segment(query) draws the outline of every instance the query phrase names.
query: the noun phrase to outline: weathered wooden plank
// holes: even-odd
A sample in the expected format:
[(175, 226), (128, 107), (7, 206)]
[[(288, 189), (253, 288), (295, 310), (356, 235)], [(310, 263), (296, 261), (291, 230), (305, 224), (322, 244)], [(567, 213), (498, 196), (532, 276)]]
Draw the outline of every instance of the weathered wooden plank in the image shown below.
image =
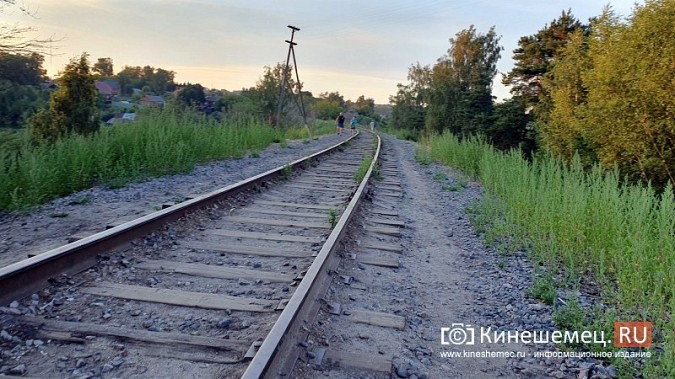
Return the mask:
[(370, 249), (388, 251), (393, 252), (400, 253), (404, 250), (403, 249), (400, 245), (382, 244), (378, 243), (377, 244), (373, 243), (366, 243), (361, 246), (360, 247), (364, 249)]
[(100, 296), (105, 296), (142, 301), (208, 309), (233, 310), (256, 312), (273, 312), (278, 301), (205, 293), (166, 289), (103, 282), (91, 287), (85, 287), (81, 288), (82, 292), (88, 293)]
[(376, 194), (384, 196), (400, 198), (402, 195), (402, 193), (400, 192), (394, 192), (382, 191), (378, 191), (378, 193)]
[(309, 177), (325, 179), (338, 181), (342, 180), (343, 181), (353, 180), (353, 178), (349, 175), (330, 175), (324, 174), (308, 173), (303, 175), (303, 177)]
[(312, 218), (316, 218), (327, 219), (327, 212), (318, 213), (316, 212), (295, 212), (285, 211), (263, 208), (247, 207), (241, 211), (249, 212), (267, 214), (276, 215), (297, 217)]
[(336, 363), (341, 367), (347, 367), (382, 372), (391, 372), (392, 366), (392, 357), (386, 357), (376, 354), (371, 354), (355, 353), (332, 350), (328, 349), (323, 359), (329, 362)]
[(366, 264), (383, 267), (398, 268), (400, 265), (398, 258), (394, 257), (379, 256), (371, 254), (357, 254), (357, 261), (361, 263)]
[(306, 251), (273, 249), (249, 246), (235, 245), (227, 245), (214, 243), (194, 241), (190, 243), (190, 247), (195, 249), (216, 251), (235, 254), (263, 256), (282, 257), (297, 258), (310, 257), (312, 253), (311, 251)]
[(356, 170), (353, 168), (332, 167), (331, 167), (317, 167), (312, 171), (327, 172), (331, 172), (344, 173), (353, 174)]
[(330, 227), (327, 216), (325, 222), (313, 222), (290, 220), (281, 220), (267, 219), (246, 217), (234, 216), (228, 216), (223, 219), (227, 221), (248, 224), (259, 224), (276, 226), (291, 227), (313, 228), (326, 229)]
[(240, 238), (259, 239), (279, 241), (295, 242), (318, 243), (324, 242), (322, 237), (316, 237), (300, 236), (276, 233), (249, 232), (241, 231), (218, 229), (209, 229), (204, 232), (213, 235), (228, 237)]
[(322, 180), (316, 179), (306, 178), (308, 179), (302, 179), (294, 180), (294, 183), (306, 184), (311, 185), (329, 185), (332, 187), (338, 187), (342, 188), (349, 187), (355, 187), (356, 183), (352, 180), (348, 181), (338, 181), (340, 182)]
[(135, 268), (167, 272), (172, 272), (205, 277), (225, 279), (245, 279), (260, 280), (274, 282), (292, 282), (296, 275), (249, 269), (239, 267), (219, 266), (191, 263), (186, 263), (163, 260), (151, 260), (149, 261), (141, 262), (134, 265)]
[(399, 220), (392, 220), (380, 218), (370, 218), (369, 221), (376, 224), (390, 225), (395, 226), (402, 227), (406, 226), (404, 222)]
[(364, 310), (349, 310), (348, 320), (355, 322), (397, 329), (402, 330), (405, 328), (405, 318), (401, 316), (380, 312)]
[(326, 210), (330, 209), (334, 209), (337, 205), (329, 204), (306, 204), (289, 202), (269, 201), (262, 200), (258, 200), (253, 203), (256, 204), (277, 206), (290, 207), (298, 208), (315, 209), (322, 209)]
[(401, 192), (401, 186), (393, 185), (380, 185), (376, 184), (377, 191), (384, 191), (397, 192)]
[(61, 337), (61, 340), (70, 340), (74, 338), (78, 338), (77, 335), (90, 335), (112, 337), (128, 340), (149, 343), (162, 344), (170, 346), (178, 344), (182, 345), (195, 346), (233, 351), (244, 351), (251, 343), (251, 341), (232, 340), (199, 336), (170, 332), (153, 332), (145, 330), (135, 329), (131, 329), (79, 322), (70, 322), (51, 319), (44, 319), (25, 315), (17, 318), (19, 322), (39, 327), (41, 331), (55, 339)]
[(366, 225), (365, 230), (368, 232), (382, 234), (396, 236), (400, 236), (400, 228), (383, 227), (367, 226)]
[(381, 215), (398, 217), (399, 215), (399, 213), (398, 212), (393, 210), (388, 210), (379, 208), (375, 208), (370, 211), (373, 213)]
[(341, 192), (348, 193), (353, 191), (351, 189), (337, 188), (331, 188), (324, 186), (326, 185), (325, 183), (323, 187), (298, 184), (290, 184), (285, 187), (300, 189), (324, 191), (337, 192)]

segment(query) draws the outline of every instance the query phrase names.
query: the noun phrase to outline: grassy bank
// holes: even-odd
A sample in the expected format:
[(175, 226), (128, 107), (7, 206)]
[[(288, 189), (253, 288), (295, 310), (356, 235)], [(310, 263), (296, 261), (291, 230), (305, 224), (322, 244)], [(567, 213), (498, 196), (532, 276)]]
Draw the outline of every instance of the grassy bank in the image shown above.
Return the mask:
[(499, 245), (504, 252), (526, 249), (534, 260), (547, 266), (552, 273), (562, 273), (562, 286), (577, 287), (583, 282), (595, 281), (602, 289), (604, 303), (610, 308), (617, 321), (637, 321), (646, 320), (654, 322), (656, 345), (664, 349), (659, 366), (651, 365), (643, 371), (647, 377), (675, 377), (674, 313), (675, 309), (675, 206), (672, 187), (659, 196), (652, 189), (623, 183), (615, 172), (595, 168), (586, 173), (578, 160), (567, 166), (550, 156), (527, 163), (518, 152), (504, 153), (496, 151), (479, 138), (461, 142), (449, 134), (425, 139), (418, 154), (421, 159), (430, 159), (456, 168), (480, 180), (485, 192), (477, 217), (488, 224), (484, 232), (488, 241)]
[(191, 171), (196, 164), (219, 159), (241, 157), (248, 151), (256, 153), (275, 141), (285, 143), (288, 134), (291, 138), (309, 138), (326, 132), (327, 127), (321, 124), (282, 130), (271, 128), (252, 119), (243, 119), (221, 122), (191, 113), (179, 113), (165, 111), (145, 114), (137, 122), (106, 127), (92, 137), (74, 136), (57, 141), (54, 145), (37, 147), (31, 145), (26, 137), (16, 151), (4, 151), (0, 156), (0, 209), (8, 210), (25, 208), (99, 184), (118, 187), (130, 182), (152, 177)]

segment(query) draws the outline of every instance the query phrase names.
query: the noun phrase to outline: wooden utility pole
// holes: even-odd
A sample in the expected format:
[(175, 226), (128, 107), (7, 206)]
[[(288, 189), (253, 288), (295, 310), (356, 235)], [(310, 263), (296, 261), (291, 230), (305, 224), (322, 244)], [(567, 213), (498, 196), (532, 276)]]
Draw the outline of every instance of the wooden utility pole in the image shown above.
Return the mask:
[(278, 105), (276, 118), (277, 126), (280, 122), (285, 87), (288, 80), (287, 77), (287, 73), (291, 56), (293, 57), (293, 61), (296, 77), (296, 81), (298, 89), (298, 95), (300, 99), (300, 111), (303, 117), (304, 123), (307, 124), (307, 120), (302, 95), (302, 86), (299, 77), (297, 66), (297, 62), (294, 50), (294, 46), (298, 44), (293, 41), (295, 32), (301, 29), (291, 25), (287, 25), (292, 31), (291, 39), (286, 41), (289, 45), (286, 63), (283, 72), (283, 77), (278, 98)]

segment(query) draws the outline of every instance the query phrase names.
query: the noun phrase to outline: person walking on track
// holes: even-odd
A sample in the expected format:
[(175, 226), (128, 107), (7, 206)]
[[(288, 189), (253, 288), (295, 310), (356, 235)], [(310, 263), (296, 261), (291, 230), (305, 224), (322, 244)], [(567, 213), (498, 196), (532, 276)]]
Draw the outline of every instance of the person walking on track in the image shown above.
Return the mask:
[(337, 131), (337, 135), (341, 135), (343, 130), (344, 130), (344, 125), (345, 117), (342, 112), (340, 112), (336, 119)]
[(350, 137), (354, 135), (356, 131), (356, 129), (357, 121), (355, 116), (353, 116), (350, 122)]

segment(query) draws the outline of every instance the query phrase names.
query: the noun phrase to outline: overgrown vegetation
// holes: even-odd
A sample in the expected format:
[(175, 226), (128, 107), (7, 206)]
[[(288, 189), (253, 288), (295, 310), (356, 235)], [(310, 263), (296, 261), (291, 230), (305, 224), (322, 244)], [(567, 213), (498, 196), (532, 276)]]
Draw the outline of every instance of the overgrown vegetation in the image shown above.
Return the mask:
[(361, 183), (361, 182), (365, 177), (372, 163), (373, 159), (372, 155), (371, 155), (364, 157), (359, 166), (354, 174), (354, 179), (356, 183)]
[[(641, 320), (654, 321), (656, 346), (661, 346), (664, 352), (642, 372), (648, 377), (670, 377), (675, 375), (675, 277), (672, 272), (675, 262), (675, 199), (670, 184), (659, 195), (652, 188), (626, 183), (616, 169), (608, 171), (596, 165), (587, 173), (577, 155), (568, 166), (557, 158), (546, 156), (527, 162), (518, 151), (502, 153), (478, 138), (461, 141), (449, 133), (425, 139), (422, 148), (428, 156), (480, 180), (485, 191), (482, 202), (475, 207), (492, 241), (508, 241), (512, 251), (525, 249), (535, 263), (545, 266), (551, 275), (559, 274), (564, 282), (573, 285), (592, 281), (601, 287), (605, 304), (616, 312), (615, 318), (606, 322)], [(533, 291), (537, 296), (550, 303), (551, 293), (548, 279), (539, 283)], [(607, 324), (600, 327), (611, 329)]]
[(532, 35), (521, 37), (513, 54), (514, 68), (504, 75), (502, 82), (511, 87), (512, 98), (496, 104), (491, 99), (491, 80), (496, 73), (494, 64), (500, 56), (501, 48), (494, 28), (482, 35), (472, 26), (459, 32), (451, 39), (448, 53), (431, 66), (417, 63), (409, 68), (407, 84), (400, 84), (396, 95), (389, 98), (393, 108), (391, 126), (400, 138), (416, 140), (422, 133), (450, 131), (461, 138), (480, 134), (494, 146), (505, 151), (518, 147), (528, 158), (537, 153), (551, 153), (569, 163), (576, 154), (585, 168), (589, 169), (598, 162), (608, 169), (617, 167), (621, 176), (626, 176), (633, 182), (650, 183), (661, 191), (668, 182), (675, 186), (675, 119), (673, 112), (675, 105), (673, 58), (675, 54), (675, 0), (645, 0), (643, 5), (637, 4), (629, 18), (620, 18), (609, 7), (586, 24), (576, 19), (569, 9)]
[(131, 181), (141, 180), (148, 177), (185, 172), (192, 169), (195, 164), (212, 160), (243, 156), (247, 150), (260, 150), (277, 138), (284, 139), (282, 130), (269, 127), (253, 120), (246, 122), (220, 122), (194, 113), (167, 110), (163, 111), (152, 111), (136, 122), (104, 129), (90, 136), (74, 135), (56, 141), (50, 145), (34, 146), (28, 143), (23, 144), (15, 154), (0, 157), (0, 209), (17, 209), (36, 204), (86, 188), (98, 183), (119, 187)]
[(335, 209), (332, 208), (327, 210), (329, 225), (330, 223), (330, 228), (332, 229), (337, 225), (338, 211)]

